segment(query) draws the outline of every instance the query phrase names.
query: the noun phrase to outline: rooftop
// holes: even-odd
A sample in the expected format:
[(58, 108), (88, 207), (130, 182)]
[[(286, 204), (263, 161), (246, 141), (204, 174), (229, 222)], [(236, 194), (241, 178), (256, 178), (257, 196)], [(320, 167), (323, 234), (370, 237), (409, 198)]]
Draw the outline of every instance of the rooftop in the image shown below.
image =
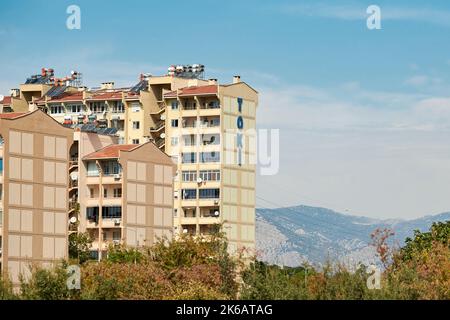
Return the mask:
[[(218, 92), (218, 85), (215, 84), (213, 85), (197, 86), (185, 87), (178, 90), (178, 96), (182, 96), (201, 95), (216, 95)], [(177, 95), (177, 91), (172, 91), (165, 94), (164, 97), (176, 97)]]
[(12, 112), (10, 113), (0, 113), (0, 119), (13, 119), (21, 116), (27, 113), (23, 112)]
[(113, 145), (109, 145), (84, 157), (83, 160), (105, 159), (114, 159), (119, 157), (119, 156), (120, 151), (129, 151), (139, 146), (135, 144), (115, 144)]
[(0, 100), (0, 104), (7, 105), (11, 104), (12, 98), (11, 96), (5, 96), (1, 102)]

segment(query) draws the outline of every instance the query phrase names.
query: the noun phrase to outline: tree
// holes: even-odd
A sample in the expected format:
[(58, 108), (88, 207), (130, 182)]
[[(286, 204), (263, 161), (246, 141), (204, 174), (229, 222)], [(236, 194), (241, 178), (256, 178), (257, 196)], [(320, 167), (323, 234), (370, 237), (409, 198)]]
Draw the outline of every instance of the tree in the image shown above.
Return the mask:
[(78, 263), (81, 264), (89, 260), (90, 256), (90, 249), (92, 245), (92, 240), (88, 233), (73, 233), (69, 235), (69, 257), (72, 259), (77, 259)]

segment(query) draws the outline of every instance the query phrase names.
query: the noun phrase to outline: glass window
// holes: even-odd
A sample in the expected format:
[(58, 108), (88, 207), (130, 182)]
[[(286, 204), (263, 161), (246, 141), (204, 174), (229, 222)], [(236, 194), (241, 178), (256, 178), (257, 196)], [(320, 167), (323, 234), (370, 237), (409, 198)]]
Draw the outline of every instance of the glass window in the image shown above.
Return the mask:
[(189, 200), (196, 199), (197, 195), (197, 190), (195, 189), (183, 189), (182, 192), (182, 199), (187, 200)]
[(220, 194), (220, 189), (216, 188), (217, 189), (200, 189), (199, 192), (199, 198), (202, 199), (215, 199), (219, 198)]
[(138, 121), (133, 121), (132, 125), (133, 123), (133, 129), (139, 129), (140, 127), (140, 122)]
[(122, 189), (120, 188), (115, 188), (114, 191), (114, 196), (115, 198), (119, 198), (122, 197)]
[(121, 218), (122, 214), (122, 208), (119, 206), (112, 206), (110, 207), (102, 207), (102, 218)]
[(177, 110), (178, 108), (178, 101), (172, 101), (171, 105), (171, 109), (173, 110)]
[(87, 207), (86, 210), (86, 218), (89, 220), (93, 220), (98, 221), (99, 207)]
[(178, 137), (172, 137), (171, 140), (171, 145), (173, 146), (177, 146), (178, 144), (178, 139), (179, 141)]
[(220, 181), (220, 170), (201, 170), (199, 173), (200, 178), (204, 181)]
[(90, 176), (99, 176), (99, 173), (98, 168), (95, 162), (93, 161), (91, 161), (87, 163), (87, 175)]
[(182, 163), (196, 163), (196, 153), (194, 152), (190, 152), (192, 153), (182, 153)]
[(104, 175), (112, 175), (121, 173), (121, 168), (120, 164), (116, 161), (109, 161), (104, 163), (103, 164), (103, 171)]
[(201, 152), (200, 155), (200, 159), (202, 163), (215, 162), (219, 162), (220, 160), (220, 152), (217, 152), (214, 151), (210, 152)]
[(188, 182), (192, 182), (197, 180), (197, 172), (195, 171), (182, 171), (182, 181)]
[(171, 126), (174, 127), (178, 127), (178, 119), (172, 119), (171, 122)]

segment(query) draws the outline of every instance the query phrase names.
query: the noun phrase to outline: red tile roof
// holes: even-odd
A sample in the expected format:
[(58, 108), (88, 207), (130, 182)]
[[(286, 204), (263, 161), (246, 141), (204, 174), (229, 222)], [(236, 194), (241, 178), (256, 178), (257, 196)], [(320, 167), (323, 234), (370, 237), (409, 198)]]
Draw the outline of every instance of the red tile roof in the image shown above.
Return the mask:
[[(199, 86), (185, 87), (178, 90), (178, 95), (180, 96), (201, 95), (213, 95), (218, 93), (218, 85), (207, 85), (203, 86)], [(176, 91), (172, 91), (172, 92), (167, 93), (163, 96), (165, 97), (175, 97), (176, 95)]]
[(84, 160), (97, 159), (107, 159), (118, 158), (119, 156), (120, 151), (128, 151), (138, 147), (138, 145), (132, 144), (124, 145), (126, 144), (117, 144), (115, 145), (109, 145), (84, 157)]
[(122, 98), (122, 92), (107, 92), (103, 93), (95, 94), (93, 96), (87, 99), (88, 100), (121, 100)]
[(5, 96), (1, 102), (0, 100), (0, 104), (6, 105), (10, 105), (12, 101), (12, 97), (10, 96)]
[(48, 100), (48, 102), (55, 102), (74, 101), (82, 101), (83, 99), (83, 92), (66, 92), (61, 95)]
[(0, 113), (0, 119), (13, 119), (23, 115), (27, 113), (23, 112), (12, 112), (10, 113)]

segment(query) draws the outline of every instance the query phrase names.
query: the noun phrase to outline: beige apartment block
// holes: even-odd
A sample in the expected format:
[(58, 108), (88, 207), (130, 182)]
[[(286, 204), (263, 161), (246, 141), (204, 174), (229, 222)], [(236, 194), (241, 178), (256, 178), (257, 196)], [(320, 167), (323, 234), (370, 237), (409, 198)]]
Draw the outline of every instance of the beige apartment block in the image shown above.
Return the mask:
[[(125, 229), (122, 219), (112, 228), (101, 228), (85, 221), (87, 204), (96, 204), (104, 196), (102, 187), (96, 185), (87, 191), (82, 185), (92, 180), (88, 175), (85, 156), (113, 144), (140, 145), (150, 141), (172, 158), (176, 166), (173, 197), (175, 234), (187, 233), (198, 235), (208, 235), (221, 224), (229, 240), (232, 252), (244, 248), (253, 249), (255, 245), (255, 214), (256, 112), (258, 104), (258, 93), (238, 76), (234, 77), (231, 84), (220, 85), (215, 79), (206, 80), (177, 72), (178, 67), (171, 66), (168, 75), (159, 76), (141, 75), (139, 82), (133, 86), (124, 88), (115, 88), (114, 82), (105, 82), (98, 88), (48, 85), (46, 77), (35, 76), (10, 93), (24, 105), (28, 105), (30, 110), (38, 108), (66, 126), (82, 130), (87, 126), (117, 129), (117, 138), (104, 135), (81, 133), (74, 139), (77, 146), (71, 149), (70, 176), (77, 177), (77, 181), (70, 180), (69, 194), (70, 200), (70, 218), (78, 211), (80, 227), (97, 235), (98, 249), (101, 253), (109, 243), (132, 239)], [(118, 193), (118, 187), (108, 187), (107, 195)], [(133, 243), (144, 236), (142, 229), (138, 237), (136, 230)], [(152, 241), (152, 236), (145, 230), (145, 241)], [(127, 150), (117, 150), (117, 155), (127, 153)], [(127, 209), (122, 202), (124, 218)], [(122, 185), (123, 176), (115, 184)], [(69, 225), (69, 229), (79, 230), (73, 225)], [(106, 199), (117, 204), (120, 200)], [(150, 219), (145, 224), (151, 229)], [(72, 156), (76, 149), (78, 159)], [(112, 159), (120, 164), (120, 158)], [(119, 191), (125, 194), (125, 186)], [(163, 215), (169, 214), (165, 207)], [(94, 159), (100, 163), (105, 160)], [(4, 97), (8, 101), (14, 98)], [(4, 111), (12, 112), (12, 108)]]
[(8, 272), (14, 284), (18, 284), (19, 274), (28, 275), (32, 264), (47, 266), (58, 260), (68, 258), (67, 235), (68, 190), (69, 184), (68, 174), (69, 156), (69, 149), (73, 142), (73, 130), (64, 128), (49, 116), (39, 111), (24, 114), (10, 113), (0, 114), (0, 134), (2, 143), (0, 148), (0, 152), (3, 169), (1, 179), (2, 199), (1, 206), (3, 211), (1, 236), (2, 242), (2, 272)]
[(102, 259), (109, 245), (121, 244), (138, 247), (151, 245), (161, 237), (172, 238), (173, 228), (173, 179), (176, 169), (171, 159), (152, 142), (141, 144), (118, 144), (119, 137), (115, 134), (100, 133), (102, 128), (83, 127), (67, 128), (42, 111), (37, 110), (32, 112), (0, 114), (0, 240), (2, 273), (11, 277), (13, 283), (17, 285), (21, 274), (28, 277), (32, 265), (50, 267), (57, 261), (68, 258), (68, 237), (71, 233), (88, 232), (93, 240), (92, 257)]
[(173, 224), (173, 178), (175, 174), (175, 166), (169, 157), (160, 151), (153, 143), (149, 142), (141, 145), (128, 144), (110, 145), (83, 157), (81, 166), (86, 173), (84, 181), (79, 186), (80, 195), (89, 195), (81, 197), (80, 208), (80, 231), (87, 231), (94, 240), (92, 251), (99, 260), (106, 252), (109, 246), (119, 243), (135, 247), (150, 246), (162, 237), (172, 240)]
[[(174, 188), (176, 196), (174, 206), (175, 213), (174, 224), (177, 233), (187, 233), (195, 235), (207, 235), (219, 224), (223, 224), (223, 231), (227, 234), (231, 252), (248, 248), (247, 252), (253, 251), (255, 246), (255, 147), (256, 110), (258, 103), (258, 93), (238, 77), (234, 77), (234, 83), (227, 85), (219, 85), (213, 80), (207, 86), (194, 86), (182, 88), (165, 94), (165, 114), (166, 118), (165, 143), (165, 150), (178, 164), (178, 173)], [(238, 134), (242, 136), (242, 149), (238, 150), (237, 139)]]

